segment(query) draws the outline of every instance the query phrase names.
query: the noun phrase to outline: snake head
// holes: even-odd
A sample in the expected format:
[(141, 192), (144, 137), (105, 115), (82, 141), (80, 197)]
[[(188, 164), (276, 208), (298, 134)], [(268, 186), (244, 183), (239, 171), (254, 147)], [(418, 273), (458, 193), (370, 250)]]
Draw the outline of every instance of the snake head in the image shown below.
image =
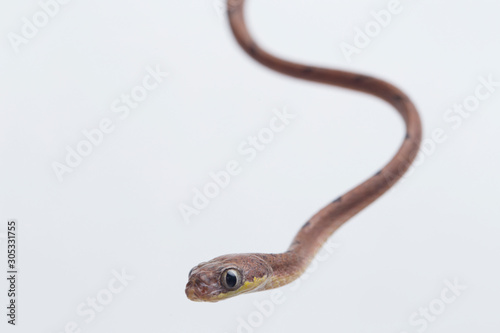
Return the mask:
[(272, 276), (273, 271), (270, 265), (258, 254), (231, 254), (218, 257), (206, 262), (201, 263), (195, 267), (190, 271), (185, 291), (188, 298), (193, 301), (198, 301), (215, 302), (241, 294), (265, 289), (268, 284), (268, 277)]

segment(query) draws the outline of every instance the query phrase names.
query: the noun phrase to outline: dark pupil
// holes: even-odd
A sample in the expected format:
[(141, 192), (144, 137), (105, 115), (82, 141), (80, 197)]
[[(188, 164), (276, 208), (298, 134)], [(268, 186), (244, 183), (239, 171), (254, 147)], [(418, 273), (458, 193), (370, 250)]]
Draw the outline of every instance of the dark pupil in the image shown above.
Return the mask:
[(226, 282), (227, 286), (231, 288), (235, 286), (237, 282), (237, 278), (235, 273), (231, 271), (228, 271), (226, 275)]

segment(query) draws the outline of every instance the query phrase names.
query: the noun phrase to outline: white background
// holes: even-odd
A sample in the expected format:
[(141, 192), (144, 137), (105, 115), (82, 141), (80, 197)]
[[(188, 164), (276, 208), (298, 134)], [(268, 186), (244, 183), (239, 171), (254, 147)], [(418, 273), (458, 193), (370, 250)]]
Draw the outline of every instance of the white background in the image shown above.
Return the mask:
[[(436, 145), (407, 179), (345, 225), (332, 238), (339, 248), (295, 289), (281, 288), (283, 304), (276, 304), (267, 318), (259, 314), (254, 303), (270, 300), (270, 292), (250, 294), (214, 304), (190, 302), (183, 293), (190, 267), (221, 254), (244, 252), (280, 252), (286, 249), (299, 227), (320, 208), (381, 168), (396, 150), (404, 135), (403, 124), (390, 106), (372, 97), (281, 76), (252, 61), (236, 44), (218, 3), (211, 0), (160, 1), (73, 1), (61, 7), (58, 13), (16, 52), (8, 39), (9, 33), (21, 34), (23, 16), (29, 19), (41, 9), (37, 1), (2, 2), (0, 13), (0, 161), (0, 233), (5, 233), (7, 219), (16, 218), (19, 224), (19, 268), (18, 326), (6, 325), (6, 282), (0, 280), (1, 332), (62, 332), (69, 322), (75, 321), (83, 332), (237, 332), (240, 319), (263, 318), (255, 327), (239, 332), (498, 332), (500, 328), (500, 254), (499, 161), (500, 87), (455, 129), (443, 118), (447, 109), (473, 95), (482, 75), (500, 81), (499, 1), (401, 1), (403, 11), (348, 63), (340, 48), (342, 42), (352, 43), (355, 31), (373, 20), (370, 12), (386, 8), (388, 1), (263, 1), (248, 1), (247, 16), (250, 29), (262, 46), (279, 55), (300, 62), (361, 72), (390, 80), (410, 95), (420, 110), (426, 139), (440, 127), (448, 139)], [(194, 188), (201, 188), (210, 181), (209, 172), (221, 170), (233, 158), (241, 163), (242, 172), (188, 224), (178, 211), (180, 203), (191, 204)], [(67, 145), (74, 148), (84, 138), (82, 130), (96, 128), (103, 117), (111, 119), (116, 128), (60, 183), (51, 167), (54, 162), (64, 163)], [(237, 152), (237, 146), (269, 124), (273, 109), (286, 107), (297, 117), (250, 163)], [(141, 83), (150, 65), (170, 74), (125, 120), (110, 110), (111, 102)], [(135, 277), (89, 322), (75, 310), (106, 289), (116, 269)], [(408, 321), (412, 314), (439, 301), (447, 279), (468, 287), (425, 328)], [(5, 239), (0, 239), (2, 269), (5, 273)]]

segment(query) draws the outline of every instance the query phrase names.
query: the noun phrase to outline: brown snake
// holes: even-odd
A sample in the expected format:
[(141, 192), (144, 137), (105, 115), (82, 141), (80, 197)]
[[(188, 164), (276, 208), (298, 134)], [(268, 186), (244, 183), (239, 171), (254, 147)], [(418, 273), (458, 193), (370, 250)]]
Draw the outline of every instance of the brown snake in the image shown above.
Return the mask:
[(293, 77), (355, 90), (377, 96), (395, 107), (403, 118), (406, 125), (406, 135), (397, 153), (387, 165), (373, 176), (323, 208), (302, 227), (286, 252), (278, 254), (233, 254), (221, 256), (198, 265), (191, 270), (185, 291), (188, 298), (194, 301), (207, 301), (214, 302), (241, 294), (279, 287), (291, 282), (302, 274), (326, 240), (345, 222), (381, 196), (402, 177), (416, 156), (421, 142), (421, 122), (415, 107), (408, 97), (398, 88), (380, 79), (354, 73), (299, 64), (280, 59), (268, 53), (256, 44), (249, 33), (244, 18), (244, 0), (228, 0), (228, 15), (232, 31), (240, 46), (255, 60), (276, 71)]

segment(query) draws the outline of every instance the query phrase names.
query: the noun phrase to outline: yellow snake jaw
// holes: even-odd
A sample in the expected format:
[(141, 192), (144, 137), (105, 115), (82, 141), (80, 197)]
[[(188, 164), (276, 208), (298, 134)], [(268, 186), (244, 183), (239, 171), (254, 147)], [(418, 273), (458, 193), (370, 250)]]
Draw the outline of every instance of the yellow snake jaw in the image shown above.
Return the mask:
[[(256, 61), (277, 72), (297, 78), (346, 88), (373, 95), (382, 99), (394, 107), (402, 117), (406, 126), (406, 134), (398, 151), (389, 163), (367, 180), (327, 205), (310, 219), (298, 232), (287, 252), (280, 254), (247, 254), (222, 256), (196, 266), (189, 275), (189, 281), (186, 287), (186, 294), (190, 300), (214, 302), (246, 293), (279, 287), (293, 281), (303, 273), (323, 244), (336, 230), (352, 217), (381, 196), (399, 180), (409, 167), (418, 153), (422, 136), (420, 117), (411, 100), (399, 89), (391, 84), (376, 78), (360, 74), (299, 64), (278, 58), (266, 52), (255, 42), (249, 33), (243, 15), (244, 0), (228, 0), (228, 13), (231, 29), (237, 41), (244, 51)], [(241, 285), (233, 290), (226, 290), (220, 281), (221, 274), (228, 268), (235, 268), (242, 274)]]

